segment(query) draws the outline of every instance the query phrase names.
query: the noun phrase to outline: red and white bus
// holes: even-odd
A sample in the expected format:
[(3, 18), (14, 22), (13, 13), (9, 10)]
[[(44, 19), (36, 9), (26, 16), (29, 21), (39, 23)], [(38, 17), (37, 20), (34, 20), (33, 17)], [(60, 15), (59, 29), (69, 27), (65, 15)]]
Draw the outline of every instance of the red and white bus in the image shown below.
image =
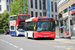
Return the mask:
[(24, 35), (25, 31), (24, 28), (25, 20), (29, 18), (30, 18), (30, 14), (20, 14), (18, 15), (14, 15), (10, 16), (9, 26), (10, 30), (10, 35), (13, 36), (17, 36)]
[(29, 19), (28, 18), (25, 22), (25, 37), (28, 38), (50, 38), (55, 39), (55, 21), (53, 17), (49, 17), (45, 16), (46, 17), (33, 17)]

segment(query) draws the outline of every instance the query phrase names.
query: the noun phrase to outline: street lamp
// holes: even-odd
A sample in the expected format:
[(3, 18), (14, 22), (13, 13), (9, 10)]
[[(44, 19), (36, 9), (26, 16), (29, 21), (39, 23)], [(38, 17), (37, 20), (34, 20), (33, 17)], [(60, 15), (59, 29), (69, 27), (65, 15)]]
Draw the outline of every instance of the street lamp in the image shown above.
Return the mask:
[(24, 6), (24, 15), (25, 13), (25, 0), (23, 0)]

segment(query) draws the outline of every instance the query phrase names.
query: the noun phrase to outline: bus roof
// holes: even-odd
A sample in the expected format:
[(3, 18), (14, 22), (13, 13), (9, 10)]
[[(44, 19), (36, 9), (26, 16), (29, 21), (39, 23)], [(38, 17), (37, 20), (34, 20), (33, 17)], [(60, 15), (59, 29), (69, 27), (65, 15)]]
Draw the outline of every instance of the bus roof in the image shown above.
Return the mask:
[(18, 16), (21, 15), (31, 15), (29, 14), (18, 14)]
[(32, 17), (24, 21), (27, 22), (32, 21), (33, 18), (37, 18), (36, 17)]
[[(31, 15), (29, 14), (18, 14), (19, 17), (19, 15)], [(13, 15), (12, 15), (9, 17), (12, 17), (17, 16), (18, 15)]]
[(12, 15), (9, 17), (13, 17), (18, 15)]
[(43, 16), (44, 17), (40, 16), (39, 16), (37, 17), (33, 17), (26, 20), (25, 21), (25, 22), (34, 21), (38, 21), (39, 18), (43, 18), (45, 19), (48, 18), (46, 19), (51, 18), (54, 20), (52, 21), (55, 21), (53, 17)]

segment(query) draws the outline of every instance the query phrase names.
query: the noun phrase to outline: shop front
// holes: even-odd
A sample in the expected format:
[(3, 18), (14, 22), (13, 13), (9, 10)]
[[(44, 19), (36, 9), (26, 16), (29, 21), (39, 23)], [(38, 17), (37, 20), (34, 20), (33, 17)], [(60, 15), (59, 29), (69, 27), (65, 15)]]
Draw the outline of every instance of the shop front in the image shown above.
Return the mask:
[(60, 35), (58, 36), (63, 37), (65, 38), (66, 37), (71, 37), (69, 38), (74, 37), (75, 37), (75, 16), (67, 16), (67, 17), (59, 19), (59, 33)]

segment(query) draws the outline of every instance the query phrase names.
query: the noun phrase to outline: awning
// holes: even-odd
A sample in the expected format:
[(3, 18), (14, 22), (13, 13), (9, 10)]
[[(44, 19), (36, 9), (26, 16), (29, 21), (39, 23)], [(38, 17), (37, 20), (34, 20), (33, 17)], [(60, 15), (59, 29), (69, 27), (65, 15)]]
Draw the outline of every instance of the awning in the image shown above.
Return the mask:
[(71, 11), (71, 14), (74, 14), (75, 12), (75, 11)]

